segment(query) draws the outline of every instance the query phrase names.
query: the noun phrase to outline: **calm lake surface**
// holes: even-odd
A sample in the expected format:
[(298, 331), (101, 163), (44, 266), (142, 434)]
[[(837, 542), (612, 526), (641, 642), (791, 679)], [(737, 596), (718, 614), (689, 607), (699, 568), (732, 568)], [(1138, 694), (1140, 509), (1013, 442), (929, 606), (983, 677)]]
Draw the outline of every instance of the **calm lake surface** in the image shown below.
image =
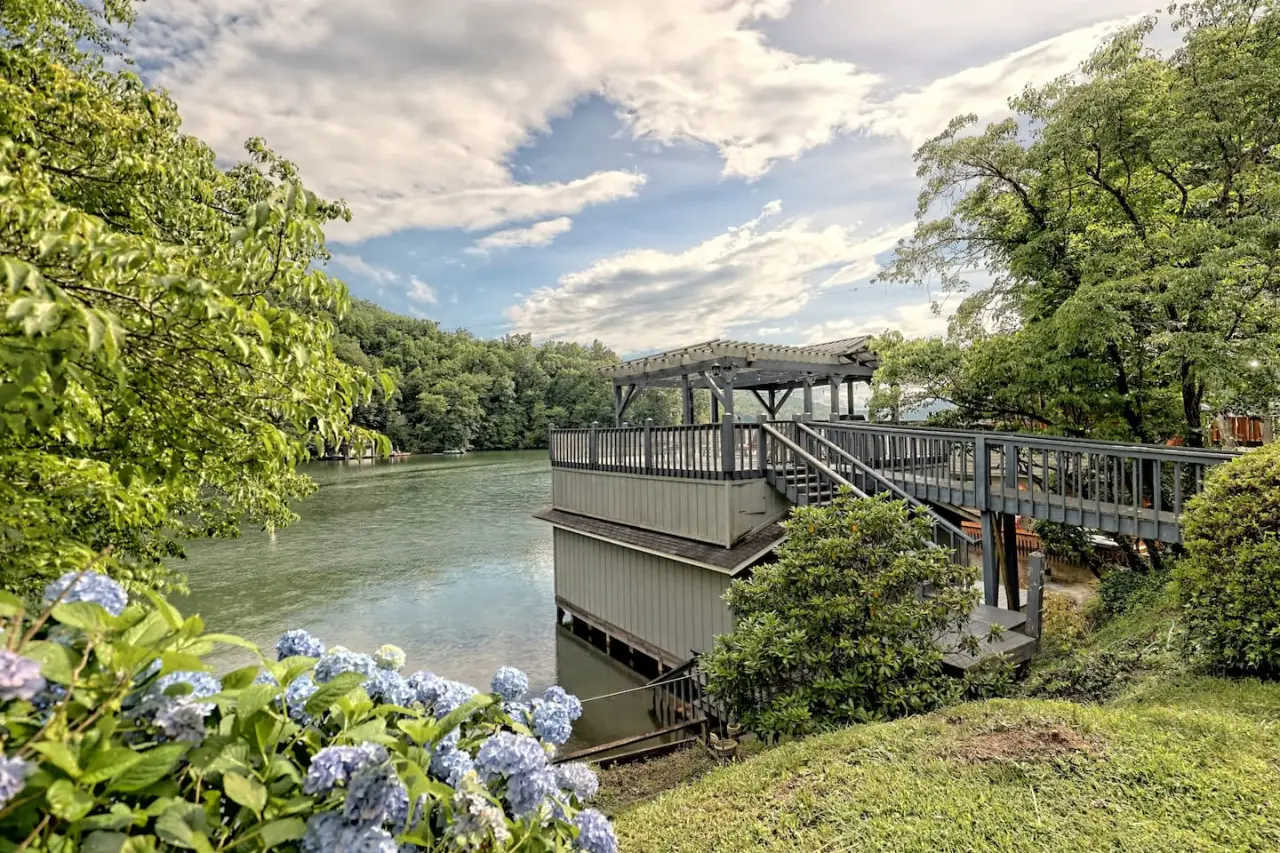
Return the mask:
[[(201, 613), (208, 630), (238, 634), (270, 650), (283, 630), (302, 626), (330, 644), (368, 652), (387, 642), (402, 647), (408, 658), (406, 672), (423, 669), (485, 689), (498, 666), (511, 665), (526, 671), (537, 690), (556, 682), (585, 699), (640, 685), (637, 676), (555, 625), (551, 527), (530, 515), (550, 502), (551, 472), (545, 451), (476, 454), (461, 458), (419, 457), (380, 463), (314, 463), (303, 468), (321, 487), (294, 508), (302, 520), (272, 536), (252, 529), (236, 540), (191, 543), (188, 560), (177, 566), (187, 573), (191, 594), (179, 604), (185, 613)], [(605, 742), (650, 729), (647, 716), (648, 694), (588, 703), (571, 747)], [(228, 667), (239, 660), (237, 651), (225, 650), (213, 661)]]

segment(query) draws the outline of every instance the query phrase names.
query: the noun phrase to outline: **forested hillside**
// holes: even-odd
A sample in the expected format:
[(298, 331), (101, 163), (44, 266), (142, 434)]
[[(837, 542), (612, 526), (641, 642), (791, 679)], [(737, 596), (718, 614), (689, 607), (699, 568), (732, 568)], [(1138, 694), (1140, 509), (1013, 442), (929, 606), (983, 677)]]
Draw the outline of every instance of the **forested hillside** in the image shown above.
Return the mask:
[[(581, 427), (595, 421), (612, 425), (614, 406), (610, 381), (600, 376), (599, 367), (618, 362), (618, 355), (598, 342), (590, 346), (573, 343), (548, 342), (535, 345), (528, 335), (512, 335), (496, 340), (482, 340), (465, 331), (445, 331), (435, 322), (395, 314), (358, 299), (340, 323), (335, 348), (342, 360), (369, 369), (387, 369), (395, 376), (396, 389), (390, 397), (378, 395), (370, 405), (356, 407), (355, 422), (388, 435), (394, 447), (412, 452), (432, 452), (451, 448), (514, 449), (546, 446), (548, 426)], [(633, 402), (627, 417), (637, 423), (649, 418), (660, 424), (679, 422), (679, 396), (672, 392), (650, 392)]]

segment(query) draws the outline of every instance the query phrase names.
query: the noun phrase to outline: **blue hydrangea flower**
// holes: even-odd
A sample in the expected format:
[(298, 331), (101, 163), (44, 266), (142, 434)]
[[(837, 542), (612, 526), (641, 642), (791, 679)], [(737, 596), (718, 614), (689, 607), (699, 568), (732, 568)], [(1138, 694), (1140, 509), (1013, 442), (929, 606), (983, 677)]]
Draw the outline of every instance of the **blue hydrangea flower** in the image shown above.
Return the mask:
[(0, 807), (4, 806), (21, 792), (25, 784), (25, 778), (37, 768), (34, 764), (16, 756), (7, 758), (0, 754)]
[(325, 812), (312, 816), (307, 822), (306, 832), (301, 843), (302, 853), (397, 853), (397, 846), (394, 837), (378, 826), (348, 822), (339, 812)]
[(148, 692), (154, 696), (164, 696), (167, 689), (178, 684), (187, 684), (191, 688), (190, 692), (182, 695), (189, 696), (195, 699), (211, 697), (221, 691), (221, 684), (219, 679), (207, 672), (191, 671), (175, 671), (162, 676), (154, 682)]
[(572, 762), (555, 766), (555, 770), (558, 787), (571, 793), (583, 802), (589, 801), (597, 794), (599, 787), (598, 778), (588, 765), (582, 762)]
[(559, 792), (556, 774), (550, 766), (544, 766), (528, 771), (514, 774), (508, 779), (506, 797), (514, 815), (524, 817), (535, 813), (541, 805)]
[(409, 685), (415, 692), (418, 701), (428, 708), (433, 705), (443, 689), (445, 684), (444, 680), (430, 672), (419, 670), (411, 675), (408, 680)]
[(503, 702), (503, 711), (514, 721), (523, 725), (528, 726), (532, 726), (532, 717), (533, 705), (527, 702)]
[(607, 818), (596, 809), (585, 809), (576, 816), (573, 822), (578, 831), (578, 835), (574, 843), (575, 848), (590, 853), (617, 853), (618, 843), (614, 831)]
[(384, 644), (374, 653), (373, 657), (377, 666), (382, 669), (398, 672), (406, 665), (406, 655), (402, 649), (394, 645)]
[(439, 720), (479, 693), (476, 689), (463, 683), (445, 680), (433, 705), (433, 714)]
[(87, 571), (77, 580), (78, 572), (72, 571), (66, 573), (46, 586), (44, 593), (44, 604), (49, 607), (56, 599), (60, 603), (85, 602), (98, 604), (114, 616), (118, 616), (127, 606), (128, 596), (123, 587), (115, 581), (97, 572)]
[(346, 784), (351, 777), (365, 767), (372, 764), (383, 764), (389, 761), (389, 754), (385, 747), (371, 742), (367, 742), (358, 746), (331, 746), (323, 748), (313, 757), (304, 782), (303, 791), (308, 794), (326, 794), (339, 784)]
[(48, 711), (65, 699), (67, 695), (67, 689), (62, 685), (54, 683), (48, 683), (45, 689), (36, 694), (30, 701), (36, 710), (42, 712)]
[(289, 657), (300, 656), (319, 658), (325, 654), (326, 649), (323, 642), (306, 631), (301, 629), (292, 629), (284, 633), (280, 638), (277, 644), (277, 650), (278, 660), (283, 660)]
[(555, 704), (564, 707), (571, 722), (579, 719), (582, 713), (582, 705), (579, 699), (558, 686), (550, 686), (544, 693), (542, 699), (544, 703)]
[(32, 700), (46, 685), (45, 679), (40, 674), (40, 664), (9, 650), (0, 650), (0, 703), (15, 699)]
[(517, 702), (523, 699), (529, 688), (529, 679), (521, 670), (511, 667), (502, 667), (495, 674), (491, 683), (491, 690), (509, 702)]
[(520, 773), (526, 773), (546, 766), (547, 756), (541, 744), (533, 738), (507, 731), (499, 731), (483, 742), (476, 756), (475, 763), (480, 778), (486, 782)]
[(156, 712), (153, 721), (163, 732), (169, 740), (201, 743), (205, 736), (205, 718), (214, 708), (213, 704), (196, 702), (187, 695), (172, 701)]
[(382, 825), (387, 822), (402, 825), (407, 816), (408, 804), (407, 791), (389, 761), (381, 763), (368, 763), (355, 772), (349, 780), (343, 810), (344, 817), (350, 821)]
[(540, 738), (552, 744), (559, 746), (567, 742), (572, 732), (572, 721), (569, 708), (562, 704), (544, 701), (535, 702), (533, 714), (533, 731)]
[(338, 675), (345, 672), (356, 672), (366, 677), (372, 677), (378, 668), (372, 657), (366, 654), (352, 652), (335, 648), (321, 657), (314, 668), (314, 677), (316, 682), (323, 683), (330, 681)]
[(470, 755), (452, 745), (441, 744), (433, 751), (430, 762), (430, 772), (438, 779), (445, 782), (451, 786), (457, 788), (463, 776), (475, 770), (475, 765)]
[(478, 851), (504, 849), (510, 836), (503, 811), (488, 798), (485, 790), (474, 773), (466, 775), (460, 783), (452, 801), (454, 820), (446, 831), (451, 843), (451, 848), (462, 851)]
[(285, 702), (290, 718), (301, 725), (306, 726), (312, 722), (312, 717), (304, 711), (306, 703), (318, 688), (309, 674), (304, 673), (293, 680), (285, 690)]
[(262, 670), (255, 678), (253, 684), (260, 685), (269, 685), (278, 686), (279, 683), (275, 676), (268, 670)]
[(376, 702), (407, 707), (416, 700), (417, 694), (408, 681), (396, 672), (386, 669), (378, 669), (370, 679), (363, 684), (364, 688), (371, 698)]

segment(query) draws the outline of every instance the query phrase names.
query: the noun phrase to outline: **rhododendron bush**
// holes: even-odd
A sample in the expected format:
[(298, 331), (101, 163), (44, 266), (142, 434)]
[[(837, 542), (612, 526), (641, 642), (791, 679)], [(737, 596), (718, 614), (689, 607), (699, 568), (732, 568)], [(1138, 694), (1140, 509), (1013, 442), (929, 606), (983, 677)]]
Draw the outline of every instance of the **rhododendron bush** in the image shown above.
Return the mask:
[[(131, 604), (124, 590), (105, 576), (84, 572), (65, 576), (49, 586), (40, 608), (5, 593), (0, 598), (0, 849), (137, 853), (160, 849), (389, 853), (404, 851), (576, 850), (615, 853), (617, 844), (608, 819), (585, 805), (597, 791), (596, 777), (586, 765), (552, 763), (582, 709), (578, 700), (556, 686), (534, 695), (524, 674), (509, 667), (497, 671), (488, 693), (421, 671), (404, 676), (405, 654), (387, 645), (371, 655), (333, 647), (299, 629), (283, 634), (271, 661), (250, 643), (229, 635), (207, 633), (199, 616), (184, 617), (158, 594)], [(261, 661), (218, 677), (203, 661), (218, 643), (245, 647)]]

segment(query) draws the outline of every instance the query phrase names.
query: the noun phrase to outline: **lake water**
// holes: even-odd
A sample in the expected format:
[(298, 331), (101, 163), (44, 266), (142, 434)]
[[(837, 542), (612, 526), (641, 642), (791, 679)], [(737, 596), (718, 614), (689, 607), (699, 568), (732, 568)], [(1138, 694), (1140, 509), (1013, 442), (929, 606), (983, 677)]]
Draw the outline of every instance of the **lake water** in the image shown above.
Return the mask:
[[(272, 536), (254, 529), (235, 540), (190, 543), (189, 559), (177, 566), (187, 573), (191, 594), (178, 604), (185, 613), (201, 613), (209, 630), (237, 634), (270, 649), (284, 629), (303, 627), (331, 644), (369, 653), (385, 642), (401, 647), (408, 657), (407, 673), (421, 668), (486, 689), (494, 671), (505, 664), (523, 669), (538, 690), (556, 682), (585, 699), (640, 685), (639, 678), (555, 625), (551, 528), (530, 515), (550, 502), (551, 474), (546, 452), (478, 453), (460, 458), (420, 457), (381, 463), (314, 463), (303, 468), (321, 487), (294, 508), (302, 520)], [(602, 743), (648, 729), (648, 693), (588, 704), (571, 746)], [(238, 651), (224, 650), (213, 661), (227, 667), (238, 661)]]

